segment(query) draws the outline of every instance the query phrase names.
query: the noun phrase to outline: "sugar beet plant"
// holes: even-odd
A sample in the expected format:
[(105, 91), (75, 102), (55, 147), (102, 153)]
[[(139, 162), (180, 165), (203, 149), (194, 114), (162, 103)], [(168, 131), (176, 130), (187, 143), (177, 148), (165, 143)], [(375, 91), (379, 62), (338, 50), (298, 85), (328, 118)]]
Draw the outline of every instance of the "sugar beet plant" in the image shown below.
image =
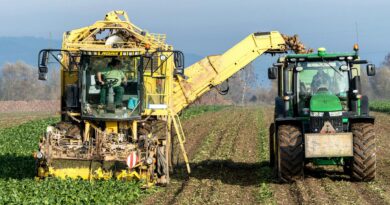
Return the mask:
[(370, 102), (370, 110), (375, 111), (387, 113), (390, 113), (390, 100), (383, 100), (379, 101), (374, 101)]
[(98, 181), (62, 180), (49, 178), (44, 180), (34, 180), (34, 160), (31, 154), (37, 149), (39, 138), (47, 126), (59, 120), (55, 118), (51, 119), (32, 121), (25, 124), (10, 128), (0, 129), (0, 204), (121, 204), (134, 203), (142, 196), (153, 190), (141, 190), (136, 182), (126, 182), (110, 180), (111, 181)]

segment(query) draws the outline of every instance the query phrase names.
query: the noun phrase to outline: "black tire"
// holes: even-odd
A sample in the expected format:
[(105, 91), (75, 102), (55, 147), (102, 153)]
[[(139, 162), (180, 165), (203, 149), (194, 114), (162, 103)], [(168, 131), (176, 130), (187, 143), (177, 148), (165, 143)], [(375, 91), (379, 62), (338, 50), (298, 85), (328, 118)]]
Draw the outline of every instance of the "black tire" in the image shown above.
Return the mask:
[(353, 135), (354, 154), (351, 169), (352, 169), (351, 176), (353, 180), (360, 181), (371, 181), (375, 179), (376, 175), (376, 148), (374, 126), (372, 123), (353, 123), (351, 128)]
[(169, 165), (167, 160), (166, 152), (167, 146), (158, 146), (157, 149), (157, 160), (156, 173), (160, 180), (160, 184), (163, 185), (167, 185), (169, 182)]
[(302, 133), (298, 127), (294, 125), (279, 125), (278, 128), (278, 134), (277, 132), (278, 138), (278, 175), (280, 180), (286, 182), (292, 182), (300, 179), (303, 177), (304, 169), (304, 153), (303, 140)]
[(348, 159), (344, 159), (343, 170), (346, 175), (351, 175), (352, 173), (352, 159), (346, 158)]

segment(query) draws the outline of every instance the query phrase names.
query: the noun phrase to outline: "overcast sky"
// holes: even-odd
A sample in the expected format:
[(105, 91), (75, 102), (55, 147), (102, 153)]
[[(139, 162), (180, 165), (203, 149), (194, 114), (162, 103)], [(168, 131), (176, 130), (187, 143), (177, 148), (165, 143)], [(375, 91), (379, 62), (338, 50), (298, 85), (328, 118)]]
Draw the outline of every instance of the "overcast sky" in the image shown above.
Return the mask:
[(127, 11), (131, 20), (140, 27), (155, 33), (166, 33), (168, 37), (168, 42), (178, 49), (183, 50), (187, 53), (194, 53), (202, 56), (221, 53), (252, 32), (275, 30), (288, 34), (299, 34), (305, 44), (313, 48), (324, 46), (329, 51), (350, 51), (357, 40), (356, 29), (357, 23), (359, 34), (359, 42), (362, 56), (378, 64), (390, 50), (390, 28), (389, 24), (390, 14), (390, 1), (384, 0), (359, 1), (355, 0), (324, 0), (320, 1), (310, 0), (272, 0), (268, 1), (254, 0), (199, 0), (195, 1), (183, 0), (117, 0), (113, 1), (103, 0), (14, 0), (10, 1), (0, 0), (3, 4), (0, 8), (0, 16), (2, 27), (0, 31), (0, 36), (31, 36), (49, 38), (50, 34), (53, 39), (61, 39), (63, 32), (88, 25), (95, 21), (103, 18), (105, 13), (111, 10), (123, 10)]

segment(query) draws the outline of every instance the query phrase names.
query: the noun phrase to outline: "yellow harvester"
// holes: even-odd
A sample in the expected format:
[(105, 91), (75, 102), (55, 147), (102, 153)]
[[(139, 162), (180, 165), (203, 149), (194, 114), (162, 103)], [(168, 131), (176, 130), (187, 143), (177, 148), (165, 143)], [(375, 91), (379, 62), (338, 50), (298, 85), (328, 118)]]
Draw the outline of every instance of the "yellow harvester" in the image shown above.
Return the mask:
[(66, 32), (63, 37), (62, 49), (44, 49), (39, 54), (39, 80), (46, 80), (49, 63), (56, 59), (61, 65), (61, 120), (58, 124), (47, 127), (46, 133), (41, 139), (36, 157), (37, 161), (37, 177), (53, 176), (62, 178), (105, 179), (137, 179), (144, 180), (148, 186), (157, 183), (168, 183), (172, 140), (172, 132), (176, 134), (189, 173), (190, 170), (184, 147), (185, 137), (177, 114), (209, 90), (223, 82), (264, 53), (282, 53), (292, 46), (284, 41), (288, 38), (275, 31), (252, 33), (222, 55), (209, 56), (184, 69), (184, 56), (182, 52), (174, 50), (172, 46), (165, 43), (166, 35), (149, 33), (131, 23), (126, 13), (122, 11), (113, 11), (108, 13), (102, 21), (98, 21), (90, 26)]

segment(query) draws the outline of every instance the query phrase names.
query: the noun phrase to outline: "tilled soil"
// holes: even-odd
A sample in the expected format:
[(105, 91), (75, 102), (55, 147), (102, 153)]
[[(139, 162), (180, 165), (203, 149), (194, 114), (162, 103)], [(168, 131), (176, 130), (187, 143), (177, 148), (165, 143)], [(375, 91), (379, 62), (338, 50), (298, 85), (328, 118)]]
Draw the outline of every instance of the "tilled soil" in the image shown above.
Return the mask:
[(204, 114), (186, 121), (183, 124), (187, 138), (186, 148), (191, 162), (192, 172), (188, 178), (184, 168), (177, 169), (177, 173), (172, 176), (171, 183), (168, 187), (160, 188), (161, 190), (141, 202), (145, 204), (390, 204), (390, 140), (389, 136), (390, 130), (390, 115), (378, 113), (372, 113), (376, 118), (377, 150), (377, 181), (368, 183), (360, 183), (351, 181), (349, 176), (344, 174), (341, 167), (317, 167), (307, 166), (305, 170), (305, 178), (298, 182), (289, 184), (279, 183), (272, 171), (268, 166), (268, 129), (273, 119), (273, 107), (254, 108), (231, 107), (217, 112)]
[(186, 146), (189, 156), (191, 162), (192, 172), (189, 178), (187, 177), (183, 170), (173, 176), (171, 183), (168, 187), (143, 201), (146, 204), (252, 204), (258, 201), (259, 186), (262, 178), (258, 176), (262, 166), (266, 166), (265, 159), (261, 160), (260, 151), (260, 129), (262, 117), (262, 113), (259, 109), (251, 108), (229, 108), (219, 112), (211, 113), (207, 113), (199, 117), (184, 122), (185, 133), (187, 134), (187, 142)]
[[(275, 183), (271, 184), (274, 202), (277, 204), (390, 204), (390, 138), (388, 137), (390, 132), (390, 115), (378, 113), (371, 113), (376, 117), (377, 151), (377, 178), (375, 182), (364, 183), (362, 182), (353, 182), (348, 175), (344, 175), (342, 167), (318, 167), (316, 168), (308, 166), (305, 170), (305, 178), (295, 183), (288, 184)], [(263, 120), (270, 124), (272, 120), (272, 109), (266, 109), (265, 115), (268, 119)]]

